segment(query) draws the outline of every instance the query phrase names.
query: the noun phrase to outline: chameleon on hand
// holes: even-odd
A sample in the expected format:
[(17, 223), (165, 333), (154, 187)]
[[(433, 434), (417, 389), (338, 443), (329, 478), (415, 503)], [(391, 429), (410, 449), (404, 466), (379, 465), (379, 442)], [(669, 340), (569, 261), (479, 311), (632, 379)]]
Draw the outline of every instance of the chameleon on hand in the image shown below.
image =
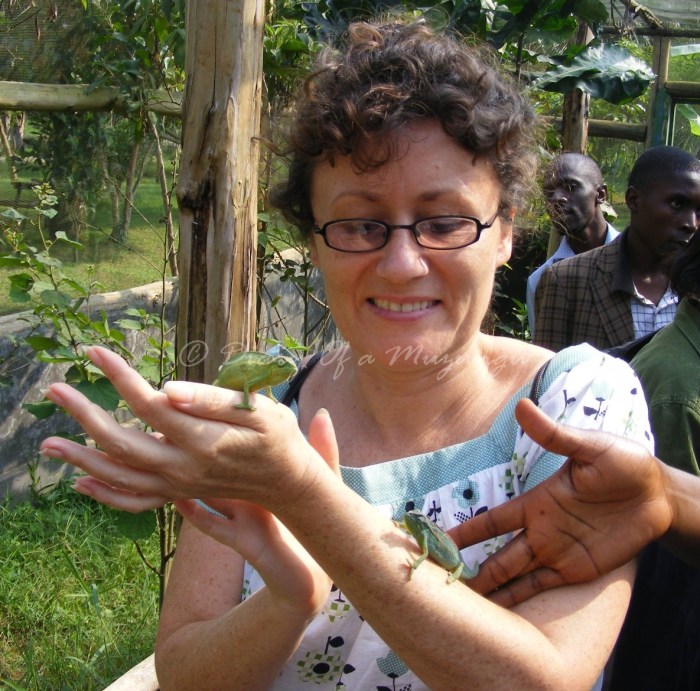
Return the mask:
[(447, 570), (449, 574), (447, 583), (451, 583), (458, 579), (466, 582), (477, 575), (479, 568), (478, 561), (471, 568), (462, 561), (459, 550), (454, 541), (427, 516), (416, 510), (410, 510), (403, 516), (403, 526), (416, 540), (422, 551), (421, 555), (411, 564), (411, 574), (428, 557)]
[(280, 355), (275, 355), (254, 351), (244, 351), (234, 355), (221, 365), (213, 385), (243, 392), (243, 402), (234, 407), (243, 409), (256, 410), (249, 402), (249, 393), (266, 387), (268, 396), (272, 397), (271, 387), (287, 380), (298, 370), (292, 358)]
[[(242, 403), (234, 407), (243, 409), (256, 410), (249, 402), (249, 393), (266, 387), (268, 395), (273, 398), (270, 387), (283, 382), (290, 378), (297, 370), (296, 364), (291, 358), (279, 355), (272, 355), (255, 351), (245, 351), (234, 355), (221, 365), (213, 385), (233, 390), (243, 391), (244, 398)], [(194, 500), (210, 513), (221, 518), (229, 518), (199, 499)]]

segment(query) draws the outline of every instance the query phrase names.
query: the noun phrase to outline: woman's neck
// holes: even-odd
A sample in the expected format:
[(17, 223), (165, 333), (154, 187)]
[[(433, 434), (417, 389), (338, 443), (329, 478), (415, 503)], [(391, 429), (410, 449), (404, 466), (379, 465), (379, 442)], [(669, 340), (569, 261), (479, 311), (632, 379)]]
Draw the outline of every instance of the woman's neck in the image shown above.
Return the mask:
[[(304, 389), (300, 401), (302, 429), (306, 429), (311, 417), (319, 407), (326, 407), (334, 420), (343, 465), (365, 465), (433, 450), (480, 436), (487, 431), (507, 400), (532, 373), (532, 350), (541, 351), (531, 346), (513, 348), (503, 340), (481, 335), (469, 349), (424, 367), (408, 368), (374, 363), (368, 364), (345, 354), (344, 359), (324, 358)], [(522, 369), (522, 376), (518, 376), (518, 368)]]

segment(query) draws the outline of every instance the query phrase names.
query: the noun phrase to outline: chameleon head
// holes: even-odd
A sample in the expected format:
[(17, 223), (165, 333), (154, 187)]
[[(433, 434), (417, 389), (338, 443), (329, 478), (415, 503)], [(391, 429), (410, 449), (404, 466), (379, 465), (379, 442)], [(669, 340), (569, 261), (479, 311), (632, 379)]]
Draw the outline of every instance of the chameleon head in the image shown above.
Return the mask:
[(413, 535), (421, 531), (421, 527), (424, 523), (425, 517), (419, 510), (410, 510), (404, 514), (403, 521), (404, 525), (409, 532)]
[(225, 362), (219, 369), (217, 377), (213, 383), (218, 386), (235, 390), (241, 390), (246, 386), (252, 391), (282, 383), (294, 374), (298, 368), (292, 358), (281, 355), (275, 355), (254, 351), (245, 351), (234, 355)]
[(278, 355), (279, 356), (274, 356), (273, 366), (279, 376), (279, 381), (276, 383), (280, 383), (287, 380), (297, 371), (297, 367), (294, 361), (290, 357)]

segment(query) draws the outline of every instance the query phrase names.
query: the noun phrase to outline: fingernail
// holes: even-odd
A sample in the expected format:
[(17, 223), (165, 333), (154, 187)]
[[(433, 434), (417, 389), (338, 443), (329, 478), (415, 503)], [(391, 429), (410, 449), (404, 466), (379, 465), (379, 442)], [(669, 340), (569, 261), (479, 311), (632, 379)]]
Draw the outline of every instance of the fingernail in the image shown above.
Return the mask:
[(168, 396), (171, 401), (179, 403), (191, 403), (194, 397), (194, 392), (191, 385), (187, 382), (177, 381), (169, 381), (164, 384), (162, 391)]
[(92, 494), (89, 486), (85, 485), (81, 482), (81, 478), (77, 478), (71, 483), (71, 488), (78, 493), (88, 496), (92, 496)]
[(60, 407), (65, 407), (65, 400), (61, 392), (54, 387), (50, 386), (43, 392), (46, 399), (47, 399), (55, 404)]
[(90, 347), (86, 349), (85, 353), (90, 360), (99, 368), (102, 369), (103, 359), (102, 353), (100, 349), (96, 347)]
[(51, 458), (58, 459), (63, 459), (65, 455), (62, 448), (55, 446), (49, 442), (44, 442), (40, 448), (40, 453)]

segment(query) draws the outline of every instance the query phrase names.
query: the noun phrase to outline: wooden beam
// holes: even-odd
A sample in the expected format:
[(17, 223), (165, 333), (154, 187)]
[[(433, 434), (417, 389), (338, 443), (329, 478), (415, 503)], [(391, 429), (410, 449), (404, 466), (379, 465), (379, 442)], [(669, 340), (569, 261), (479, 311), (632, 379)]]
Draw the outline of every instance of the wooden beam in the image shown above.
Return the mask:
[(176, 341), (178, 355), (177, 372), (178, 380), (212, 382), (223, 359), (237, 350), (256, 349), (256, 275), (258, 179), (258, 144), (262, 91), (262, 55), (265, 12), (263, 0), (189, 0), (187, 4), (186, 89), (183, 104), (183, 144), (177, 192), (180, 213), (179, 278), (180, 291)]
[(665, 86), (666, 93), (671, 97), (677, 99), (687, 99), (691, 100), (696, 99), (700, 99), (700, 82), (674, 81), (666, 81)]
[[(61, 111), (84, 112), (106, 111), (127, 112), (133, 104), (117, 87), (103, 87), (92, 89), (86, 85), (69, 85), (5, 82), (0, 82), (0, 111), (28, 111), (49, 112)], [(182, 94), (176, 92), (170, 93), (164, 91), (150, 93), (146, 104), (147, 110), (163, 115), (180, 116)]]
[(598, 34), (604, 36), (633, 36), (656, 37), (661, 37), (685, 39), (695, 39), (700, 38), (700, 29), (676, 29), (662, 28), (658, 29), (650, 28), (636, 28), (624, 29), (616, 27), (604, 27), (599, 30)]
[[(613, 121), (609, 121), (597, 119), (588, 119), (588, 137), (600, 137), (620, 139), (643, 142), (646, 135), (646, 125), (642, 124)], [(562, 128), (562, 119), (550, 116), (543, 116), (542, 120), (547, 124), (553, 127), (560, 132)]]

